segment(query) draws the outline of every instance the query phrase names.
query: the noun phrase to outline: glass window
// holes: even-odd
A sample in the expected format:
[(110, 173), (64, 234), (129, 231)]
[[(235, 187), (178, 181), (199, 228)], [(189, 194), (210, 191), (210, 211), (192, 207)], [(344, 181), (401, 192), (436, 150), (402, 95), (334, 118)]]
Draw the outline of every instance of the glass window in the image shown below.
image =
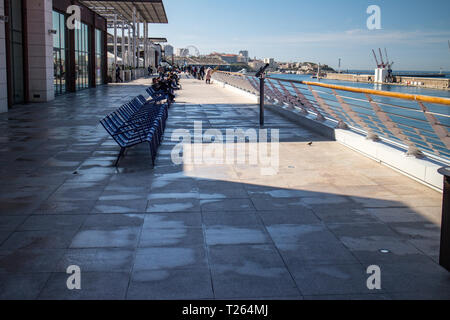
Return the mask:
[(97, 29), (95, 31), (95, 52), (96, 62), (95, 66), (96, 70), (95, 69), (96, 83), (98, 85), (103, 84), (102, 67), (104, 62), (103, 55), (103, 34), (101, 30)]
[(53, 29), (56, 30), (56, 34), (53, 35), (53, 48), (54, 70), (54, 82), (55, 94), (59, 95), (67, 92), (67, 88), (66, 84), (67, 80), (67, 59), (68, 55), (66, 43), (66, 36), (65, 15), (60, 13), (56, 11), (53, 11)]
[(10, 52), (12, 71), (12, 86), (13, 104), (23, 103), (25, 95), (24, 86), (24, 76), (23, 53), (23, 44), (22, 21), (22, 1), (10, 1), (10, 14), (11, 23), (9, 24), (10, 28)]
[(86, 24), (82, 23), (80, 29), (75, 29), (75, 69), (76, 75), (75, 74), (76, 83), (76, 90), (81, 90), (89, 87), (89, 58), (90, 54), (89, 35), (89, 28)]

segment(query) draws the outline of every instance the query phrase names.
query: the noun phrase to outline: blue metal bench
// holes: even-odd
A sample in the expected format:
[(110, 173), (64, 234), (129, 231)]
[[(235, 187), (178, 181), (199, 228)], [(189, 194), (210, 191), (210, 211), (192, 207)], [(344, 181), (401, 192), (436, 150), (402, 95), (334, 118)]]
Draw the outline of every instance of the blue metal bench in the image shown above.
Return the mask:
[(157, 98), (155, 99), (147, 100), (142, 96), (138, 96), (101, 120), (100, 122), (105, 129), (117, 143), (121, 149), (115, 164), (116, 167), (127, 149), (142, 143), (149, 143), (152, 164), (154, 167), (158, 147), (161, 144), (166, 123), (168, 116), (168, 104), (158, 104), (162, 100)]
[(157, 99), (167, 100), (168, 96), (164, 91), (157, 91), (151, 87), (150, 87), (146, 89), (146, 91), (149, 95), (151, 100), (159, 100)]

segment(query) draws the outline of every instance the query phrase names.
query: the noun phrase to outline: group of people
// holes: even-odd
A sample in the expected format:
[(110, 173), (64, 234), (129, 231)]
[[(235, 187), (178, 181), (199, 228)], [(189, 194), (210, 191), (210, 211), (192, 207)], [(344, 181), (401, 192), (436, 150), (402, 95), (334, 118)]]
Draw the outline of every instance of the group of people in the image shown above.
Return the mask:
[[(169, 69), (161, 66), (154, 70), (158, 72), (158, 77), (152, 79), (152, 88), (156, 91), (161, 91), (167, 94), (169, 104), (175, 102), (175, 96), (174, 91), (180, 89), (180, 86), (178, 73), (180, 73), (179, 69), (173, 67)], [(123, 82), (123, 79), (121, 77), (121, 68), (118, 64), (116, 67), (116, 82)], [(147, 70), (148, 70), (148, 77), (152, 76), (154, 73), (152, 66), (149, 66)]]
[(204, 81), (206, 77), (206, 84), (211, 84), (211, 78), (213, 73), (213, 69), (210, 68), (206, 69), (205, 66), (197, 67), (199, 66), (190, 66), (190, 65), (186, 67), (185, 71), (196, 79), (203, 81)]
[(156, 91), (162, 91), (168, 95), (168, 103), (171, 104), (175, 102), (175, 96), (174, 91), (180, 89), (179, 82), (178, 70), (172, 70), (168, 72), (164, 71), (158, 78), (153, 78), (152, 83), (152, 88)]
[[(170, 70), (160, 65), (156, 70), (158, 74), (158, 77), (153, 79), (153, 84), (152, 85), (156, 91), (162, 90), (167, 93), (169, 97), (170, 103), (174, 102), (175, 95), (173, 94), (174, 90), (180, 89), (179, 82), (179, 78), (178, 73), (183, 71), (191, 75), (196, 79), (203, 81), (206, 81), (206, 84), (211, 84), (211, 79), (214, 72), (213, 68), (202, 66), (193, 66), (189, 65), (181, 68), (181, 70), (173, 67)], [(116, 82), (123, 82), (123, 79), (121, 77), (121, 68), (118, 64), (116, 67)], [(150, 65), (147, 69), (149, 78), (154, 74), (154, 70)]]
[[(154, 70), (152, 66), (150, 64), (147, 69), (149, 77), (153, 75), (156, 70), (160, 78), (163, 78), (167, 72), (166, 68), (160, 66)], [(116, 83), (120, 83), (124, 82), (122, 78), (121, 77), (121, 70), (122, 70), (121, 66), (117, 65), (116, 68), (115, 72), (116, 76)]]

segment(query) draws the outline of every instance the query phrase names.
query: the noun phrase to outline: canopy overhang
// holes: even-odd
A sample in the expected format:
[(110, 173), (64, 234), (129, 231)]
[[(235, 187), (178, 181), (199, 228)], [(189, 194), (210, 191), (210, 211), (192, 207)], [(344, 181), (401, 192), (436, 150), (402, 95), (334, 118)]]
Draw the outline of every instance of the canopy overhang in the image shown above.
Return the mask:
[(136, 13), (139, 17), (139, 22), (150, 23), (168, 23), (167, 15), (164, 7), (163, 0), (81, 0), (80, 2), (99, 15), (104, 17), (109, 21), (113, 21), (116, 16), (118, 20), (126, 21), (130, 23), (133, 22), (133, 8), (136, 8)]

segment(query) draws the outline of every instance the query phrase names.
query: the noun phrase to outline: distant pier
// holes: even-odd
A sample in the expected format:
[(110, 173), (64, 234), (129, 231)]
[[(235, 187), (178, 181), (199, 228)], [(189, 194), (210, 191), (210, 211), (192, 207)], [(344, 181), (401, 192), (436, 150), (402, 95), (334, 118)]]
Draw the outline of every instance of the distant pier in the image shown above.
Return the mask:
[[(437, 77), (437, 74), (433, 77), (429, 77), (409, 75), (405, 76), (401, 75), (394, 75), (394, 83), (390, 83), (388, 84), (398, 85), (411, 86), (436, 89), (445, 90), (450, 90), (450, 79)], [(326, 79), (330, 80), (349, 81), (353, 82), (374, 83), (375, 76), (371, 74), (355, 74), (333, 73), (326, 73)]]

